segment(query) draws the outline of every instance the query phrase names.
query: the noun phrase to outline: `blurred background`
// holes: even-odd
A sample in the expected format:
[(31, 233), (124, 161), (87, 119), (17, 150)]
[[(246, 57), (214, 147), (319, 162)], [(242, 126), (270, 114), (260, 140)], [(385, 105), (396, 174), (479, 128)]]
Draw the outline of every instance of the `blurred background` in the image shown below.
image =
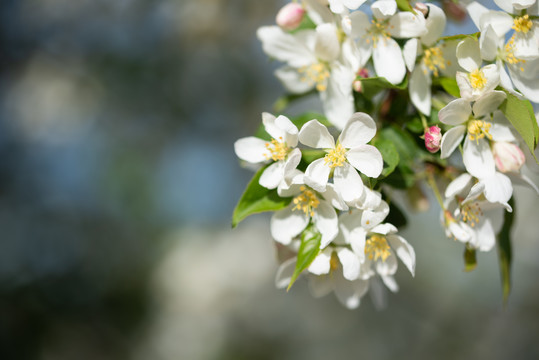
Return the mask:
[[(416, 279), (401, 271), (397, 276), (402, 291), (388, 296), (388, 309), (376, 311), (367, 295), (358, 311), (345, 310), (332, 295), (314, 300), (302, 280), (288, 293), (274, 288), (273, 279), (277, 266), (267, 215), (253, 216), (231, 231), (229, 223), (233, 209), (252, 173), (240, 167), (233, 151), (233, 141), (252, 134), (259, 125), (261, 112), (270, 110), (283, 89), (271, 73), (276, 66), (263, 53), (254, 33), (259, 26), (273, 24), (275, 15), (285, 1), (221, 0), (3, 0), (0, 5), (0, 360), (48, 359), (339, 359), (343, 358), (418, 359), (469, 357), (479, 359), (539, 359), (539, 289), (535, 275), (539, 272), (536, 198), (530, 190), (518, 189), (514, 243), (513, 291), (505, 310), (502, 303), (496, 252), (478, 255), (479, 268), (471, 273), (463, 273), (462, 246), (446, 239), (440, 227), (435, 203), (429, 213), (413, 215), (403, 234), (414, 246), (418, 255)], [(466, 32), (466, 22), (451, 25), (453, 32)], [(319, 110), (316, 98), (304, 105)]]

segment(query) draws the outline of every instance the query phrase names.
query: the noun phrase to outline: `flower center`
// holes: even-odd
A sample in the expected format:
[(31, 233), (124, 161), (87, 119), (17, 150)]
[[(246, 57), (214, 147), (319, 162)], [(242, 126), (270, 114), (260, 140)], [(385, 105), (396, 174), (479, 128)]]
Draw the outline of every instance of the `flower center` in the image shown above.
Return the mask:
[(432, 47), (424, 51), (424, 56), (422, 60), (423, 64), (431, 71), (432, 71), (435, 77), (439, 77), (439, 70), (443, 70), (447, 67), (440, 47)]
[(377, 43), (380, 39), (389, 39), (390, 37), (389, 33), (387, 32), (388, 20), (382, 21), (378, 21), (374, 19), (370, 21), (372, 24), (367, 31), (367, 33), (365, 36), (365, 41), (368, 43), (372, 42), (376, 49)]
[(310, 65), (299, 68), (298, 71), (301, 75), (301, 81), (306, 82), (306, 81), (315, 82), (317, 91), (324, 91), (327, 89), (326, 80), (330, 77), (330, 73), (326, 66), (322, 62), (316, 63)]
[(527, 13), (526, 15), (514, 19), (514, 25), (511, 27), (517, 32), (521, 32), (525, 34), (527, 34), (530, 30), (532, 28), (533, 24), (532, 20), (529, 19), (529, 15)]
[[(515, 48), (514, 41), (515, 36), (514, 34), (506, 44), (504, 48), (503, 55), (502, 55), (505, 61), (510, 64), (514, 65), (520, 63), (524, 63), (527, 61), (515, 57), (514, 52), (514, 46)], [(524, 70), (521, 66), (520, 70), (524, 72)]]
[(308, 189), (304, 186), (301, 186), (300, 189), (302, 193), (294, 198), (293, 202), (296, 206), (291, 210), (301, 210), (306, 214), (312, 217), (314, 216), (314, 211), (318, 206), (320, 202), (313, 191)]
[(484, 215), (481, 209), (478, 204), (479, 203), (472, 204), (474, 203), (470, 203), (465, 205), (464, 204), (461, 208), (462, 220), (463, 221), (467, 223), (472, 227), (476, 227), (475, 226), (480, 220), (479, 216), (480, 216)]
[(471, 85), (474, 89), (483, 89), (487, 82), (487, 80), (483, 73), (480, 69), (475, 70), (469, 74), (469, 77)]
[(468, 122), (467, 126), (467, 130), (469, 135), (470, 140), (476, 140), (478, 143), (478, 140), (484, 138), (485, 136), (489, 139), (492, 139), (492, 136), (489, 131), (491, 124), (481, 120), (475, 120), (475, 119)]
[(341, 167), (346, 160), (345, 153), (346, 155), (346, 149), (340, 144), (339, 143), (336, 147), (328, 152), (325, 157), (325, 164), (329, 164), (329, 168)]
[(338, 269), (339, 265), (340, 262), (336, 253), (334, 252), (332, 252), (330, 260), (330, 267), (331, 271), (334, 271)]
[(286, 157), (288, 153), (290, 148), (288, 147), (287, 146), (282, 137), (279, 137), (280, 142), (272, 138), (271, 142), (266, 143), (265, 145), (266, 149), (270, 152), (266, 156), (266, 157), (269, 161), (270, 158), (274, 161), (284, 160)]
[(391, 255), (390, 251), (390, 247), (385, 237), (381, 235), (374, 234), (366, 241), (365, 248), (365, 253), (370, 259), (375, 261), (379, 258), (381, 258), (383, 262)]

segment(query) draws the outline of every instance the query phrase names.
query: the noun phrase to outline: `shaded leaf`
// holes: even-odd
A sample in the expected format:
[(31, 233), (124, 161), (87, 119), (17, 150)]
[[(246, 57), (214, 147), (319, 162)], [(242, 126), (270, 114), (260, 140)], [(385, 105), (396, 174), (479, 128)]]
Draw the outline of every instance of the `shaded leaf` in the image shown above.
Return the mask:
[(386, 80), (384, 77), (380, 77), (362, 78), (360, 77), (355, 80), (361, 81), (362, 88), (362, 92), (366, 98), (371, 98), (375, 95), (381, 91), (385, 89), (397, 89), (402, 90), (407, 88), (408, 84), (408, 77), (406, 76), (401, 84), (395, 85)]
[(472, 39), (477, 40), (480, 34), (480, 32), (475, 32), (477, 33), (465, 34), (461, 34), (443, 37), (438, 40), (440, 41), (444, 41), (463, 40), (467, 38), (471, 38)]
[(472, 271), (477, 267), (476, 250), (468, 247), (466, 245), (465, 249), (464, 254), (465, 271), (468, 272)]
[(443, 77), (439, 77), (441, 78), (436, 78), (434, 82), (434, 85), (439, 85), (448, 93), (453, 96), (457, 98), (460, 98), (460, 90), (457, 83), (455, 78)]
[(301, 237), (301, 243), (298, 251), (297, 258), (296, 267), (292, 276), (289, 284), (287, 290), (288, 291), (292, 286), (302, 272), (307, 269), (319, 253), (320, 252), (321, 234), (311, 225), (304, 230)]
[(415, 15), (415, 12), (413, 8), (408, 0), (396, 0), (397, 4), (399, 10), (404, 11), (409, 11), (414, 13)]
[(390, 223), (399, 228), (405, 227), (407, 224), (407, 219), (404, 213), (401, 209), (396, 203), (392, 201), (389, 205), (390, 210), (385, 222)]
[(291, 197), (283, 198), (278, 196), (276, 189), (271, 190), (264, 187), (259, 184), (259, 180), (263, 172), (268, 167), (266, 166), (257, 171), (244, 192), (234, 210), (232, 220), (232, 228), (236, 227), (240, 222), (248, 216), (257, 213), (279, 210), (288, 206), (292, 199)]
[(389, 140), (381, 138), (377, 138), (377, 139), (373, 141), (373, 145), (379, 150), (382, 155), (384, 163), (383, 169), (381, 174), (378, 178), (382, 178), (386, 177), (394, 171), (396, 167), (399, 163), (400, 157), (398, 152), (396, 148), (393, 143)]
[(503, 298), (504, 304), (506, 304), (511, 290), (511, 264), (512, 260), (511, 233), (515, 212), (514, 200), (511, 198), (508, 204), (513, 208), (513, 212), (505, 212), (504, 220), (504, 224), (497, 238), (497, 245), (501, 278)]

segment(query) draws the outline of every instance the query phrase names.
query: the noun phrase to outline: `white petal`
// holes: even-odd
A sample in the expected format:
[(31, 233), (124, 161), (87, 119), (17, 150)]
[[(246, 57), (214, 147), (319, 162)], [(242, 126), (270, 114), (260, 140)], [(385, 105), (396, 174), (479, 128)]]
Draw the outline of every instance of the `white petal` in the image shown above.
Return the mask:
[(474, 1), (466, 5), (467, 12), (477, 28), (477, 29), (481, 29), (480, 19), (482, 15), (488, 12), (488, 9), (479, 3), (475, 1)]
[(499, 11), (490, 10), (480, 16), (480, 29), (485, 29), (489, 24), (494, 29), (498, 37), (504, 37), (507, 32), (510, 31), (513, 24), (513, 20), (511, 16), (506, 13)]
[(463, 161), (467, 171), (472, 175), (480, 179), (486, 178), (492, 176), (495, 171), (495, 165), (493, 156), (488, 141), (484, 139), (472, 140), (471, 141), (468, 135), (465, 140), (463, 151)]
[(459, 43), (456, 50), (456, 53), (458, 60), (459, 65), (464, 69), (469, 72), (471, 72), (481, 67), (482, 61), (480, 51), (479, 44), (477, 40), (470, 38), (466, 38)]
[(389, 223), (383, 223), (385, 224), (380, 224), (374, 227), (369, 231), (375, 233), (376, 233), (384, 235), (393, 234), (391, 233), (396, 233), (398, 230), (395, 226)]
[(432, 4), (426, 4), (429, 8), (429, 12), (428, 17), (426, 20), (426, 25), (428, 32), (421, 37), (421, 41), (424, 45), (428, 46), (432, 46), (442, 35), (445, 29), (446, 23), (446, 17), (444, 11), (440, 8)]
[(344, 278), (351, 281), (358, 279), (359, 275), (360, 263), (357, 256), (350, 250), (346, 248), (339, 248), (337, 251), (337, 255), (342, 265)]
[(284, 172), (285, 162), (283, 161), (279, 161), (272, 164), (265, 169), (262, 174), (259, 180), (259, 184), (269, 189), (274, 189), (278, 187), (279, 183), (283, 180), (284, 176)]
[(340, 143), (346, 148), (351, 148), (365, 144), (371, 140), (376, 133), (376, 125), (373, 119), (368, 114), (360, 112), (355, 112), (346, 124), (339, 138)]
[(480, 182), (479, 182), (474, 185), (471, 188), (468, 194), (464, 200), (463, 199), (462, 204), (465, 204), (472, 201), (476, 200), (479, 196), (483, 194), (485, 187), (484, 183)]
[(309, 186), (315, 190), (321, 192), (325, 191), (328, 180), (329, 175), (331, 170), (329, 166), (325, 164), (325, 159), (321, 158), (314, 161), (307, 167), (304, 178), (305, 184)]
[(295, 269), (297, 259), (298, 258), (294, 257), (287, 260), (280, 265), (278, 269), (276, 274), (275, 283), (276, 287), (280, 289), (284, 288), (288, 286), (290, 282)]
[(320, 247), (322, 249), (326, 247), (337, 235), (339, 230), (338, 227), (338, 218), (335, 209), (326, 201), (320, 201), (319, 205), (315, 211), (315, 215), (312, 221), (315, 223), (316, 227), (322, 235)]
[(383, 20), (388, 18), (395, 14), (397, 10), (397, 6), (396, 1), (387, 1), (382, 0), (374, 2), (371, 6), (371, 9), (374, 17), (378, 19)]
[(504, 10), (504, 11), (508, 13), (512, 13), (513, 12), (513, 8), (512, 1), (504, 0), (494, 0), (497, 6)]
[(457, 99), (452, 101), (439, 111), (438, 117), (441, 122), (448, 125), (458, 125), (463, 123), (467, 121), (472, 113), (472, 109), (469, 101), (462, 99)]
[(350, 243), (351, 247), (361, 263), (365, 261), (365, 251), (366, 233), (365, 229), (361, 228), (362, 227), (358, 227), (352, 230), (349, 235)]
[(322, 195), (326, 201), (327, 200), (334, 207), (339, 210), (343, 211), (347, 211), (348, 207), (336, 190), (334, 184), (328, 183), (326, 186), (326, 190)]
[(405, 38), (418, 37), (426, 35), (427, 33), (426, 21), (422, 14), (415, 14), (408, 11), (399, 12), (390, 18), (389, 25), (387, 30), (393, 37), (398, 38)]
[(419, 42), (416, 38), (412, 38), (405, 43), (403, 50), (403, 55), (405, 62), (406, 66), (410, 72), (414, 70), (416, 60), (419, 50)]
[(284, 141), (288, 147), (296, 147), (298, 142), (298, 129), (286, 116), (280, 115), (275, 120), (275, 124), (282, 132), (284, 136)]
[(466, 133), (466, 125), (460, 125), (453, 128), (448, 131), (442, 136), (441, 147), (441, 154), (440, 156), (442, 160), (450, 156), (453, 152), (458, 146), (460, 144)]
[(279, 138), (284, 136), (282, 129), (281, 129), (275, 124), (276, 118), (275, 116), (269, 113), (265, 112), (263, 113), (262, 114), (262, 122), (264, 126), (266, 132), (274, 139), (279, 140)]
[(314, 81), (308, 78), (306, 78), (301, 74), (299, 73), (297, 69), (289, 66), (284, 66), (279, 68), (274, 72), (275, 76), (279, 79), (287, 91), (296, 94), (301, 94), (310, 91), (315, 85)]
[(332, 279), (330, 275), (325, 275), (317, 276), (309, 276), (309, 289), (313, 297), (318, 298), (326, 295), (330, 293), (333, 289), (333, 283)]
[(377, 273), (382, 276), (386, 276), (395, 274), (398, 266), (397, 261), (395, 254), (392, 250), (389, 250), (390, 254), (391, 255), (387, 257), (385, 261), (381, 261), (381, 259), (377, 260), (375, 265)]
[(415, 275), (415, 271), (416, 259), (415, 252), (413, 248), (405, 239), (398, 235), (388, 235), (387, 239), (390, 245), (397, 255), (405, 265), (413, 276)]
[(476, 99), (478, 96), (474, 94), (474, 90), (470, 82), (468, 73), (457, 71), (455, 76), (457, 84), (459, 88), (460, 95), (462, 99), (468, 101), (472, 101)]
[(474, 103), (473, 108), (473, 113), (476, 118), (480, 118), (495, 111), (503, 102), (507, 96), (505, 92), (501, 91), (492, 91), (487, 93), (482, 96)]
[(471, 187), (473, 179), (471, 175), (467, 173), (463, 173), (452, 181), (447, 187), (445, 191), (444, 196), (447, 198), (453, 197), (459, 195), (462, 197), (468, 188)]
[(333, 249), (327, 248), (320, 252), (308, 267), (308, 272), (317, 275), (328, 274), (331, 268), (330, 263), (332, 253)]
[(272, 236), (277, 242), (287, 245), (291, 243), (292, 239), (301, 233), (309, 223), (309, 217), (304, 212), (292, 210), (292, 205), (282, 210), (275, 212), (271, 219), (270, 228)]
[(356, 289), (357, 285), (355, 283), (361, 280), (357, 280), (353, 282), (347, 280), (338, 272), (336, 272), (332, 274), (333, 276), (334, 288), (335, 294), (340, 302), (349, 309), (354, 309), (358, 307), (360, 303), (360, 295)]
[(430, 75), (423, 66), (417, 66), (413, 71), (410, 78), (409, 87), (410, 95), (410, 99), (416, 108), (424, 114), (430, 117), (431, 107), (431, 79)]
[(325, 113), (328, 119), (333, 125), (339, 129), (343, 128), (346, 122), (354, 112), (354, 100), (352, 92), (352, 84), (356, 75), (352, 70), (344, 66), (336, 65), (332, 67), (331, 76), (327, 84), (327, 89), (319, 93)]
[(495, 31), (491, 25), (489, 25), (482, 31), (480, 39), (480, 43), (481, 57), (485, 60), (490, 61), (494, 61), (497, 55), (498, 47), (498, 37)]
[(302, 156), (301, 152), (298, 148), (294, 148), (288, 155), (287, 159), (286, 159), (283, 171), (284, 176), (284, 180), (288, 181), (289, 184), (297, 174), (296, 169), (299, 164), (301, 160), (301, 156)]
[(339, 55), (340, 50), (340, 46), (336, 26), (333, 24), (328, 23), (317, 26), (316, 30), (316, 34), (315, 53), (318, 58), (322, 60), (330, 62), (336, 60)]
[(509, 207), (507, 204), (512, 195), (513, 190), (512, 186), (511, 181), (507, 176), (499, 172), (497, 172), (490, 177), (479, 180), (485, 184), (484, 194), (487, 200), (494, 203), (496, 202), (501, 204), (507, 207)]
[(539, 58), (539, 48), (537, 34), (528, 34), (532, 32), (539, 32), (537, 29), (538, 27), (537, 23), (534, 23), (534, 27), (525, 35), (521, 33), (516, 33), (514, 41), (514, 56), (520, 59), (529, 60), (533, 60)]
[(360, 11), (355, 11), (350, 14), (349, 17), (351, 28), (349, 36), (354, 39), (358, 38), (363, 37), (366, 33), (371, 24), (371, 23), (368, 17), (364, 12)]
[[(515, 69), (511, 66), (507, 69), (509, 69), (509, 73), (514, 84), (517, 89), (527, 98), (535, 103), (539, 103), (539, 86), (536, 78), (526, 78), (525, 71), (521, 71), (520, 69)], [(539, 64), (539, 59), (532, 61)]]
[(266, 146), (267, 141), (261, 139), (253, 136), (239, 139), (234, 144), (234, 149), (237, 156), (241, 159), (250, 163), (256, 164), (265, 162), (268, 160), (269, 152)]
[(322, 149), (332, 149), (335, 147), (335, 143), (334, 139), (330, 134), (327, 128), (317, 120), (311, 120), (303, 125), (299, 133), (299, 141), (303, 144), (310, 147)]
[(364, 190), (362, 197), (359, 203), (358, 202), (359, 208), (366, 210), (369, 209), (374, 209), (379, 208), (384, 201), (383, 201), (381, 197), (381, 193), (378, 192), (365, 187)]
[(483, 217), (476, 226), (475, 229), (477, 237), (477, 243), (474, 245), (481, 251), (487, 252), (491, 250), (494, 246), (496, 242), (496, 235), (492, 224), (490, 219)]
[(345, 162), (342, 166), (334, 168), (334, 179), (335, 189), (340, 195), (345, 202), (353, 202), (357, 200), (361, 197), (363, 190), (364, 185), (360, 176), (354, 168)]
[(355, 10), (359, 8), (366, 0), (341, 0), (344, 5), (349, 9), (351, 10)]
[(296, 169), (295, 169), (288, 173), (286, 173), (286, 165), (285, 168), (285, 176), (283, 180), (279, 185), (277, 189), (279, 197), (289, 197), (297, 195), (301, 193), (301, 186), (304, 185), (304, 173)]
[(517, 142), (517, 138), (514, 134), (512, 129), (514, 129), (505, 116), (501, 111), (497, 110), (493, 114), (491, 125), (489, 132), (492, 136), (494, 141)]
[(318, 0), (305, 0), (302, 2), (307, 10), (307, 12), (309, 17), (315, 24), (320, 25), (318, 24), (328, 23), (333, 21), (334, 17), (333, 13), (328, 9), (327, 4), (323, 4)]
[(397, 42), (391, 38), (382, 38), (377, 42), (377, 46), (373, 50), (373, 57), (374, 67), (377, 75), (386, 78), (391, 83), (396, 85), (402, 82), (406, 73), (406, 68), (401, 50)]
[(463, 228), (463, 223), (458, 223), (454, 221), (448, 225), (449, 230), (454, 237), (458, 240), (464, 243), (468, 242), (471, 238), (471, 234), (469, 230), (464, 227)]
[(399, 288), (399, 287), (395, 280), (393, 276), (381, 276), (383, 282), (389, 290), (395, 293), (398, 292)]
[(381, 154), (379, 150), (375, 147), (371, 145), (360, 145), (362, 146), (355, 147), (351, 149), (346, 153), (346, 157), (349, 163), (358, 170), (362, 173), (369, 177), (374, 178), (379, 176), (383, 168), (383, 159)]
[(310, 37), (314, 40), (315, 32), (311, 30), (306, 30), (294, 35), (284, 32), (279, 26), (265, 26), (257, 29), (257, 35), (262, 43), (264, 52), (271, 57), (283, 62), (287, 62), (291, 66), (297, 68), (311, 64), (318, 61), (307, 45), (307, 38)]
[[(377, 208), (371, 210), (371, 209), (364, 210), (361, 217), (361, 226), (367, 229), (371, 229), (377, 226), (386, 218), (389, 213), (389, 205), (385, 201), (381, 201), (381, 202)], [(386, 230), (390, 231), (394, 229), (388, 228)], [(384, 228), (380, 228), (377, 230), (381, 230)]]

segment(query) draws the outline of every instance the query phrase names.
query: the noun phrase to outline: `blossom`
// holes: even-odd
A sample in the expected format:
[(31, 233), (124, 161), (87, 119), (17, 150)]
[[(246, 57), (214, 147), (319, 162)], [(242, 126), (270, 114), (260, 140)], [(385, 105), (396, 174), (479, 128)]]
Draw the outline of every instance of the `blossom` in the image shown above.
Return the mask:
[(330, 8), (331, 11), (337, 14), (340, 14), (345, 13), (349, 10), (355, 10), (359, 8), (366, 0), (328, 0)]
[(326, 187), (331, 172), (333, 172), (334, 187), (346, 202), (355, 201), (361, 197), (364, 185), (356, 169), (369, 177), (379, 177), (383, 167), (383, 161), (380, 151), (375, 147), (366, 143), (372, 139), (376, 132), (376, 124), (370, 116), (364, 113), (354, 113), (346, 124), (336, 144), (326, 127), (315, 119), (304, 124), (299, 133), (299, 139), (302, 144), (315, 148), (324, 149), (327, 153), (325, 157), (314, 161), (307, 167), (305, 175), (305, 183), (317, 191), (324, 191)]
[(442, 138), (441, 129), (437, 126), (435, 125), (425, 130), (424, 139), (425, 137), (425, 146), (428, 151), (432, 153), (436, 153), (440, 148), (441, 138)]
[(393, 38), (406, 38), (419, 37), (427, 34), (425, 19), (421, 13), (415, 14), (411, 12), (397, 12), (397, 5), (395, 1), (390, 0), (388, 1), (376, 1), (371, 6), (373, 16), (373, 20), (369, 21), (367, 14), (360, 11), (355, 11), (349, 15), (350, 27), (348, 32), (350, 37), (359, 41), (359, 50), (363, 59), (368, 59), (372, 55), (375, 71), (378, 76), (385, 77), (391, 84), (400, 84), (406, 74), (406, 68), (401, 48)]
[(500, 74), (496, 65), (492, 64), (481, 67), (482, 63), (479, 44), (475, 39), (467, 38), (459, 43), (457, 47), (456, 54), (459, 65), (468, 72), (457, 71), (456, 76), (457, 83), (460, 91), (461, 98), (471, 101), (476, 100), (483, 95), (495, 89), (500, 81)]
[(288, 31), (296, 29), (301, 23), (305, 14), (305, 10), (300, 4), (296, 3), (288, 3), (280, 9), (276, 17), (276, 21), (277, 25), (283, 29)]
[(236, 154), (240, 159), (252, 164), (263, 164), (271, 161), (275, 162), (265, 169), (259, 180), (260, 185), (270, 189), (277, 188), (281, 181), (291, 173), (297, 166), (301, 159), (301, 153), (299, 149), (293, 149), (297, 146), (298, 140), (298, 129), (288, 118), (282, 115), (277, 118), (271, 114), (267, 113), (262, 113), (262, 119), (266, 132), (273, 138), (269, 142), (253, 136), (239, 139), (235, 142), (234, 146)]

